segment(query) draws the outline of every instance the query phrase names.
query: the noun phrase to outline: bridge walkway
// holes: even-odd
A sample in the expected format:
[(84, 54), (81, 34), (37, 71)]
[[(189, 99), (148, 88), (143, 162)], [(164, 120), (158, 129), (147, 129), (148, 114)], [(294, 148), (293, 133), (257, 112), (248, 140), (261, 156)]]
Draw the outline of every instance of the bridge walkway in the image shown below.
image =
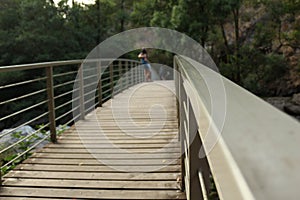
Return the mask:
[(186, 199), (185, 194), (180, 191), (181, 172), (180, 161), (180, 145), (178, 141), (178, 125), (174, 81), (157, 81), (136, 85), (118, 94), (98, 108), (60, 135), (56, 144), (52, 143), (37, 151), (33, 155), (4, 176), (0, 194), (0, 199), (6, 200), (35, 199)]

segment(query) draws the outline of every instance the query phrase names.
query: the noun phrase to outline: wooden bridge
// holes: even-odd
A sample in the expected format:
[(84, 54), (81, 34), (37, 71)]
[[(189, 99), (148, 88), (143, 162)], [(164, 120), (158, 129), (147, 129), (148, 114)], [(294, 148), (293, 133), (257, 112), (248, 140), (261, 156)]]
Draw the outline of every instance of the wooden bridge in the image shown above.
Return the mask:
[[(3, 144), (1, 154), (4, 159), (7, 153), (17, 152), (14, 157), (2, 163), (2, 183), (0, 189), (0, 199), (160, 199), (225, 199), (229, 200), (252, 199), (299, 199), (300, 193), (297, 188), (300, 182), (299, 131), (299, 123), (264, 102), (201, 64), (191, 64), (187, 58), (174, 57), (174, 80), (162, 81), (144, 82), (143, 69), (138, 62), (126, 59), (85, 61), (81, 60), (1, 67), (0, 73), (8, 73), (19, 71), (32, 74), (32, 79), (0, 86), (0, 109), (10, 108), (13, 103), (31, 98), (39, 99), (32, 104), (18, 110), (4, 111), (5, 115), (0, 115), (0, 127), (16, 118), (22, 122), (11, 129), (2, 132), (0, 138), (11, 136), (23, 126), (43, 121), (36, 131), (29, 134), (19, 136), (16, 142)], [(216, 105), (209, 98), (222, 99), (221, 93), (211, 95), (211, 88), (218, 89), (218, 81), (222, 81), (226, 102)], [(19, 87), (28, 88), (19, 96), (13, 96), (13, 91)], [(37, 115), (28, 119), (21, 120), (24, 113), (33, 112)], [(60, 124), (72, 126), (61, 132), (55, 127)], [(216, 106), (218, 113), (225, 112), (224, 122), (219, 115), (214, 117)], [(49, 138), (51, 142), (41, 147)], [(5, 99), (5, 94), (10, 97)]]

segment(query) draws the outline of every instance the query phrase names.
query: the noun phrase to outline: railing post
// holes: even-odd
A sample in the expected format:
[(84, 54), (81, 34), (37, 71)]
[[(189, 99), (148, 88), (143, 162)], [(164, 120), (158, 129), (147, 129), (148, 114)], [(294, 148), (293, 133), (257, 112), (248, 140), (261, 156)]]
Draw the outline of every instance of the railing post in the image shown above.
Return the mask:
[(142, 69), (139, 63), (138, 62), (139, 74), (139, 79), (140, 83), (143, 82), (143, 78)]
[(128, 61), (125, 61), (125, 69), (126, 73), (125, 71), (126, 75), (126, 90), (129, 86), (129, 76), (128, 72), (129, 74), (128, 69)]
[(133, 77), (132, 78), (132, 85), (136, 84), (135, 83), (135, 63), (131, 62), (131, 67), (132, 71), (131, 69)]
[(83, 120), (85, 119), (85, 113), (84, 96), (84, 84), (83, 69), (83, 65), (80, 65), (79, 68), (79, 92), (80, 98), (79, 96), (80, 100), (80, 119)]
[(138, 69), (137, 65), (138, 67), (137, 63), (134, 64), (135, 68), (135, 84), (139, 83), (138, 82)]
[(1, 190), (2, 182), (2, 170), (0, 168), (0, 188)]
[(53, 69), (51, 65), (50, 67), (46, 67), (46, 72), (47, 82), (46, 80), (47, 85), (47, 89), (48, 105), (50, 129), (50, 137), (52, 142), (55, 143), (57, 142), (56, 131), (55, 111), (54, 93), (53, 80)]
[(131, 81), (130, 86), (132, 86), (134, 85), (134, 74), (133, 63), (131, 60), (129, 69), (131, 73), (130, 72), (131, 76), (130, 83)]
[(140, 83), (141, 82), (140, 77), (140, 70), (139, 63), (136, 63), (136, 65), (138, 76), (138, 83)]
[(111, 97), (112, 99), (114, 95), (113, 94), (114, 81), (113, 72), (113, 64), (112, 62), (109, 66), (110, 76), (110, 87)]
[(189, 170), (189, 185), (190, 189), (189, 190), (190, 194), (187, 195), (189, 195), (191, 200), (198, 199), (203, 199), (203, 194), (202, 196), (201, 188), (198, 176), (198, 170), (199, 170), (201, 166), (200, 166), (198, 161), (199, 159), (198, 157), (201, 143), (200, 140), (199, 136), (197, 136), (198, 132), (198, 128), (195, 117), (193, 113), (192, 107), (190, 103), (188, 103), (189, 116), (189, 120), (188, 124), (189, 128), (189, 145), (188, 150)]
[(135, 63), (131, 62), (132, 70), (133, 74), (132, 85), (135, 85), (136, 72), (135, 69)]
[(187, 140), (184, 125), (185, 120), (186, 122), (186, 116), (184, 108), (184, 100), (186, 100), (186, 94), (185, 92), (182, 84), (183, 84), (181, 77), (178, 81), (178, 90), (179, 96), (178, 94), (179, 100), (179, 105), (178, 103), (179, 109), (179, 134), (178, 136), (180, 141), (181, 159), (181, 190), (184, 191), (185, 189), (185, 175), (186, 177), (185, 161), (186, 155), (185, 143)]
[(101, 71), (101, 62), (100, 59), (97, 63), (98, 74), (99, 78), (98, 85), (98, 95), (99, 105), (97, 106), (102, 107), (102, 102), (103, 104), (102, 99), (102, 82), (101, 78), (102, 78), (101, 74), (102, 76)]
[[(175, 87), (175, 94), (177, 99), (176, 103), (177, 111), (178, 127), (180, 127), (180, 111), (181, 113), (180, 106), (181, 101), (180, 94), (180, 86), (181, 88), (180, 83), (181, 83), (179, 79), (180, 78), (178, 68), (178, 66), (176, 62), (176, 57), (174, 57), (173, 62), (173, 75)], [(178, 141), (180, 141), (180, 130), (178, 133)]]
[(118, 63), (119, 69), (119, 82), (118, 80), (120, 87), (120, 91), (123, 91), (123, 87), (122, 72), (122, 62), (120, 59)]
[(129, 75), (128, 80), (128, 86), (129, 88), (132, 84), (132, 74), (131, 65), (131, 61), (129, 61), (128, 64), (128, 77)]
[(128, 67), (127, 65), (128, 69), (127, 67), (128, 71), (128, 89), (131, 85), (131, 79), (132, 75), (131, 66), (131, 61), (128, 61)]
[[(206, 157), (202, 158), (199, 158), (199, 155), (200, 149), (202, 145), (201, 139), (198, 130), (198, 124), (191, 104), (190, 102), (188, 103), (189, 117), (189, 153), (188, 152), (189, 159), (189, 174), (190, 198), (192, 200), (200, 199), (201, 200), (205, 200), (209, 191), (210, 180), (209, 179), (210, 172), (208, 163), (206, 159)], [(199, 180), (203, 178), (203, 185)], [(201, 172), (201, 177), (199, 177), (199, 172)]]

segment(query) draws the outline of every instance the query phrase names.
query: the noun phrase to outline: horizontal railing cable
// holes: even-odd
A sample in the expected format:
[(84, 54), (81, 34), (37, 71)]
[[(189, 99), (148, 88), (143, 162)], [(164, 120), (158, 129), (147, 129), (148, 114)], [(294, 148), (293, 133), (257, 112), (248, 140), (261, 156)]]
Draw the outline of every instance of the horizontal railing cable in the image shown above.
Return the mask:
[(1, 134), (0, 137), (1, 138), (5, 136), (14, 132), (24, 126), (38, 120), (38, 119), (42, 119), (40, 118), (44, 117), (50, 113), (48, 112), (46, 112), (42, 114), (24, 123), (23, 123), (20, 125), (14, 128), (13, 128), (6, 132)]
[(79, 90), (79, 88), (75, 88), (77, 89), (74, 89), (70, 91), (63, 93), (54, 97), (55, 100), (68, 95), (72, 94), (74, 92)]
[(0, 105), (7, 104), (5, 103), (10, 103), (14, 101), (20, 100), (24, 98), (25, 98), (39, 94), (43, 92), (45, 92), (48, 90), (46, 89), (43, 89), (36, 91), (28, 94), (13, 98), (12, 99), (1, 102), (0, 101)]
[(14, 147), (25, 140), (29, 138), (37, 133), (42, 130), (49, 125), (49, 123), (47, 124), (42, 126), (37, 130), (32, 133), (29, 134), (23, 138), (14, 143), (7, 147), (1, 150), (0, 153), (1, 154), (6, 151)]
[(42, 78), (38, 78), (31, 80), (25, 81), (17, 83), (9, 84), (8, 85), (0, 86), (0, 89), (6, 89), (6, 88), (18, 86), (30, 83), (32, 83), (43, 80), (46, 80), (46, 77), (40, 77)]
[(60, 87), (68, 85), (73, 84), (76, 82), (78, 82), (78, 80), (74, 80), (66, 82), (59, 84), (58, 84), (52, 87), (55, 89), (59, 88)]
[(77, 74), (77, 71), (70, 71), (72, 72), (67, 72), (54, 75), (52, 76), (55, 78), (59, 77), (73, 74)]
[(34, 149), (40, 144), (45, 141), (45, 140), (49, 138), (49, 133), (42, 138), (36, 143), (26, 150), (24, 152), (20, 153), (14, 158), (13, 159), (6, 163), (2, 166), (1, 165), (1, 169), (2, 169), (7, 166), (13, 163), (27, 153), (28, 153)]
[(2, 121), (9, 118), (13, 117), (26, 111), (30, 110), (39, 106), (48, 102), (48, 100), (45, 100), (41, 102), (29, 107), (23, 109), (19, 111), (4, 117), (0, 118), (0, 121)]
[(56, 107), (55, 106), (55, 111), (59, 110), (60, 109), (69, 104), (70, 104), (75, 101), (79, 99), (81, 97), (78, 97), (74, 98)]

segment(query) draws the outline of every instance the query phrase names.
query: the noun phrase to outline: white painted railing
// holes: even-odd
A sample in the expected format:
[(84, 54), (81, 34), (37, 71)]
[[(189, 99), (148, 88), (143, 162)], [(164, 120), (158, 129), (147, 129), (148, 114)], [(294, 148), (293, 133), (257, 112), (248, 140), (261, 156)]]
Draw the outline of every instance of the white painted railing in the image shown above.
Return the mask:
[[(179, 99), (180, 121), (180, 135), (183, 153), (182, 159), (183, 173), (182, 179), (185, 180), (182, 188), (186, 190), (188, 199), (206, 199), (204, 193), (209, 193), (209, 173), (213, 177), (217, 190), (220, 199), (231, 200), (253, 199), (266, 200), (299, 199), (300, 195), (300, 126), (299, 122), (265, 102), (259, 98), (208, 68), (187, 58), (175, 56), (174, 67), (179, 72), (175, 77)], [(207, 156), (203, 158), (198, 158), (202, 143)], [(204, 155), (202, 149), (199, 155)]]

